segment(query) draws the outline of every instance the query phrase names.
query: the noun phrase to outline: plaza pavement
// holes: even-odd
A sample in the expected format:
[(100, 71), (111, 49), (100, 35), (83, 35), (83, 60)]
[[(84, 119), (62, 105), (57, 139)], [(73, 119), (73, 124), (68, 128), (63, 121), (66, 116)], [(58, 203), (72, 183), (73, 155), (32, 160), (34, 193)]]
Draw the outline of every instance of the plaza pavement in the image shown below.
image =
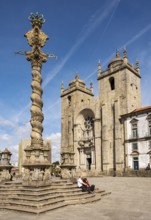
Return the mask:
[(95, 184), (99, 188), (107, 192), (111, 192), (111, 194), (105, 196), (99, 201), (95, 203), (81, 205), (69, 206), (56, 210), (39, 215), (28, 214), (24, 213), (20, 213), (12, 211), (0, 210), (0, 220), (91, 220), (137, 220), (151, 220), (151, 178), (135, 177), (98, 177), (94, 178), (89, 178), (90, 182)]

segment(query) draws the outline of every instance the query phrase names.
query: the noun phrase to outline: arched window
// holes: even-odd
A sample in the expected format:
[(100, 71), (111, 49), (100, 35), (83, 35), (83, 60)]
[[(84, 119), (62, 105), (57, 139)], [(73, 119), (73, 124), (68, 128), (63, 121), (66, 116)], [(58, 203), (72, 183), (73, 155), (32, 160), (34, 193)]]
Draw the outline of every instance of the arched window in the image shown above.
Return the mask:
[(71, 96), (68, 96), (68, 103), (70, 107), (71, 104)]
[(109, 79), (111, 90), (114, 90), (115, 88), (115, 82), (114, 77), (110, 77)]

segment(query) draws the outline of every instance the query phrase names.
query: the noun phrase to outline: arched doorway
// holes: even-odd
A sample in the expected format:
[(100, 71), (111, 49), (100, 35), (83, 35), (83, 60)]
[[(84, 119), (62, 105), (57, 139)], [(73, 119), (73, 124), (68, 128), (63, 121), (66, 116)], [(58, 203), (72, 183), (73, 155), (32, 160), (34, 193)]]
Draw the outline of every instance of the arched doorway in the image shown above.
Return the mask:
[(77, 131), (79, 158), (79, 167), (83, 170), (85, 170), (90, 171), (95, 165), (95, 149), (94, 126), (94, 114), (92, 110), (88, 109), (83, 109), (79, 114), (77, 118), (76, 125), (77, 123)]

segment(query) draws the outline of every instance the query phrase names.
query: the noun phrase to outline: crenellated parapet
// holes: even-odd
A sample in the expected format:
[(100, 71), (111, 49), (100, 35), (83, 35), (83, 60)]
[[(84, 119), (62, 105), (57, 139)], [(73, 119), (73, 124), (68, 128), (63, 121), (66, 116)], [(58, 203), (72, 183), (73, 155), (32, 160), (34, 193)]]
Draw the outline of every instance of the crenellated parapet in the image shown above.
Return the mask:
[(109, 63), (107, 69), (103, 71), (101, 69), (101, 65), (99, 61), (98, 66), (98, 80), (99, 80), (106, 77), (111, 76), (116, 73), (116, 72), (121, 71), (125, 69), (127, 69), (132, 72), (132, 73), (140, 78), (141, 78), (140, 74), (139, 63), (140, 62), (136, 61), (136, 67), (135, 67), (131, 64), (130, 64), (127, 56), (127, 52), (125, 48), (123, 51), (123, 57), (121, 56), (120, 51), (117, 50), (116, 53), (116, 57), (113, 58)]
[(75, 92), (75, 91), (79, 91), (89, 95), (92, 96), (94, 96), (93, 91), (93, 85), (91, 82), (90, 87), (91, 88), (87, 88), (85, 82), (83, 80), (79, 79), (79, 77), (78, 73), (76, 73), (75, 78), (75, 79), (70, 82), (67, 89), (64, 89), (64, 85), (62, 83), (61, 90), (61, 97), (63, 97), (67, 95), (69, 95)]

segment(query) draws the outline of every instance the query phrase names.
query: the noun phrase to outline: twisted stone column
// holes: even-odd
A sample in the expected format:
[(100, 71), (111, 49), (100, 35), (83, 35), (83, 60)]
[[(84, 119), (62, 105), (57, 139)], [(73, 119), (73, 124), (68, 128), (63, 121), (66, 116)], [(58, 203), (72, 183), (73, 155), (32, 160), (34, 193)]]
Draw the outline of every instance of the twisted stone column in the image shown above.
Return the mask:
[(32, 89), (31, 99), (32, 103), (31, 110), (31, 124), (32, 128), (31, 137), (31, 144), (32, 148), (43, 147), (43, 141), (42, 136), (43, 128), (42, 124), (44, 117), (42, 111), (43, 103), (42, 98), (42, 94), (43, 92), (41, 86), (42, 81), (41, 72), (41, 64), (34, 62), (32, 68), (32, 81), (31, 85)]
[(41, 70), (43, 62), (46, 62), (48, 57), (54, 57), (53, 55), (49, 55), (42, 52), (41, 49), (45, 44), (45, 43), (48, 38), (48, 36), (41, 31), (42, 24), (45, 22), (44, 18), (37, 13), (36, 15), (32, 14), (29, 18), (31, 22), (33, 29), (24, 34), (28, 41), (28, 44), (32, 47), (32, 51), (26, 52), (25, 51), (26, 59), (31, 62), (32, 70), (32, 81), (31, 85), (32, 89), (31, 99), (32, 103), (30, 111), (31, 111), (31, 119), (30, 121), (32, 129), (31, 134), (31, 145), (26, 147), (25, 151), (26, 153), (26, 158), (23, 164), (25, 171), (23, 177), (24, 185), (31, 185), (33, 186), (46, 185), (50, 184), (50, 172), (49, 167), (50, 169), (49, 152), (50, 150), (47, 145), (44, 145), (42, 136), (43, 128), (42, 124), (44, 117), (42, 111), (43, 103), (42, 99), (42, 95), (43, 91), (41, 86), (42, 82)]

